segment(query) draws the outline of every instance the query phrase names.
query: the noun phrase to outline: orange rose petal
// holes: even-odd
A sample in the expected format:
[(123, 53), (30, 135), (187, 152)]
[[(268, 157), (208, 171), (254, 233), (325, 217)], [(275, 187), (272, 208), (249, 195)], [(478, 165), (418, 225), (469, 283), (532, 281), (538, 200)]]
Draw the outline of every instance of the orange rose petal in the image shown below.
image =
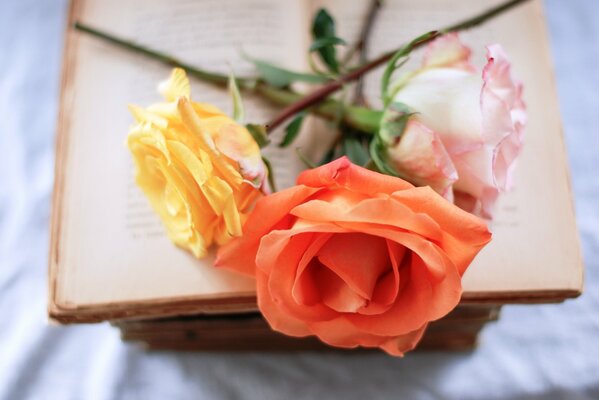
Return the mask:
[[(301, 236), (312, 235), (312, 239), (318, 238), (318, 233), (339, 233), (346, 232), (346, 229), (333, 224), (323, 223), (312, 223), (308, 221), (303, 221), (302, 227), (295, 223), (292, 229), (276, 229), (265, 235), (260, 241), (259, 249), (256, 254), (255, 259), (258, 268), (268, 273), (272, 272), (278, 268), (277, 258), (285, 251), (290, 239), (296, 236)], [(296, 266), (296, 273), (299, 269), (299, 263), (304, 254), (308, 251), (310, 244), (308, 244), (305, 249), (301, 249), (301, 255), (293, 254), (294, 257), (299, 256)]]
[[(369, 229), (371, 234), (377, 234), (385, 237), (413, 251), (419, 260), (418, 265), (418, 272), (422, 272), (426, 274), (426, 278), (431, 286), (433, 291), (433, 297), (428, 306), (429, 320), (435, 320), (445, 315), (455, 307), (459, 301), (462, 292), (461, 279), (459, 272), (452, 262), (443, 251), (433, 244), (422, 239), (417, 236), (407, 234), (400, 232), (386, 232), (382, 230), (377, 230)], [(415, 265), (412, 259), (411, 269), (413, 269)]]
[(429, 321), (437, 319), (445, 315), (458, 304), (461, 293), (461, 282), (457, 271), (449, 271), (445, 280), (436, 284), (432, 284), (429, 278), (425, 263), (416, 254), (412, 253), (409, 269), (404, 267), (400, 273), (402, 281), (407, 283), (402, 288), (393, 306), (385, 314), (364, 316), (356, 314), (347, 317), (359, 329), (367, 329), (373, 333), (382, 335), (393, 336), (404, 334), (413, 331)]
[(406, 262), (410, 263), (400, 271), (401, 280), (405, 282), (396, 300), (388, 311), (382, 314), (374, 315), (348, 314), (347, 319), (359, 330), (367, 331), (373, 334), (392, 337), (414, 331), (429, 321), (429, 308), (432, 301), (433, 291), (430, 283), (422, 266), (422, 260), (412, 254)]
[(391, 195), (416, 212), (422, 212), (431, 216), (440, 226), (444, 233), (443, 248), (456, 266), (461, 275), (463, 274), (478, 252), (490, 241), (492, 236), (483, 220), (451, 204), (428, 187), (420, 187), (407, 191), (399, 191)]
[(398, 243), (406, 247), (420, 256), (426, 262), (426, 269), (429, 275), (429, 279), (433, 281), (440, 281), (444, 279), (448, 265), (455, 269), (449, 258), (443, 254), (443, 250), (433, 243), (418, 235), (410, 232), (406, 232), (402, 230), (395, 230), (392, 226), (382, 227), (371, 224), (359, 222), (338, 222), (337, 225), (344, 229), (348, 230), (368, 233), (368, 234), (382, 237)]
[(312, 274), (308, 273), (304, 274), (310, 263), (317, 253), (333, 234), (334, 233), (319, 233), (315, 235), (314, 239), (302, 256), (299, 263), (292, 291), (292, 296), (298, 303), (302, 304), (311, 305), (320, 300), (320, 295), (312, 277)]
[(438, 224), (428, 215), (421, 213), (416, 213), (392, 198), (377, 198), (364, 200), (350, 209), (343, 209), (333, 202), (324, 202), (315, 195), (315, 199), (299, 205), (293, 208), (290, 213), (300, 218), (313, 221), (359, 222), (383, 225), (392, 224), (394, 228), (398, 228), (413, 232), (439, 242), (443, 236)]
[(227, 257), (219, 257), (219, 261), (233, 259), (248, 265), (254, 254), (257, 267), (250, 270), (256, 274), (259, 306), (264, 316), (274, 329), (293, 336), (315, 335), (328, 344), (343, 347), (380, 347), (390, 354), (399, 356), (413, 348), (420, 339), (428, 322), (442, 317), (457, 305), (461, 294), (461, 275), (466, 265), (489, 239), (490, 235), (483, 221), (456, 208), (428, 188), (415, 188), (399, 179), (381, 175), (353, 165), (345, 157), (327, 165), (304, 173), (298, 178), (299, 186), (261, 200), (245, 226), (247, 230), (238, 247), (225, 246)]
[(235, 239), (219, 248), (214, 266), (229, 268), (245, 274), (253, 275), (255, 268), (255, 259), (260, 240), (266, 233), (273, 229), (286, 228), (290, 219), (288, 213), (290, 209), (303, 202), (310, 196), (318, 191), (318, 189), (304, 186), (296, 186), (262, 198), (258, 202), (243, 227), (244, 232), (243, 236)]
[(403, 356), (405, 352), (412, 350), (422, 338), (426, 328), (426, 324), (415, 330), (402, 335), (392, 337), (375, 335), (365, 331), (356, 331), (355, 327), (342, 315), (338, 318), (327, 321), (312, 323), (308, 323), (309, 328), (317, 335), (319, 339), (328, 344), (334, 346), (346, 348), (354, 348), (358, 346), (373, 348), (379, 347), (388, 353), (395, 356)]
[(425, 332), (427, 325), (424, 326), (414, 331), (407, 334), (396, 337), (386, 342), (379, 347), (390, 355), (402, 357), (405, 353), (414, 349), (421, 339)]
[(387, 251), (391, 262), (391, 270), (378, 281), (373, 295), (371, 304), (358, 312), (364, 314), (379, 314), (383, 311), (387, 311), (396, 299), (399, 292), (401, 280), (399, 271), (402, 266), (407, 249), (403, 246), (390, 240), (386, 240)]
[(318, 253), (318, 260), (341, 278), (350, 288), (364, 299), (370, 300), (375, 286), (379, 277), (391, 267), (385, 240), (378, 237), (361, 233), (343, 233), (332, 236)]
[(391, 308), (392, 304), (386, 301), (386, 298), (391, 297), (398, 287), (398, 279), (395, 278), (394, 271), (389, 270), (384, 274), (382, 275), (373, 292), (373, 298), (362, 307), (357, 310), (356, 313), (364, 315), (375, 315), (385, 313)]
[(328, 344), (334, 346), (348, 348), (354, 348), (358, 346), (371, 347), (377, 347), (382, 345), (390, 339), (389, 337), (371, 334), (366, 331), (356, 330), (355, 326), (342, 315), (338, 314), (337, 318), (325, 321), (313, 322), (307, 322), (308, 327), (317, 335), (319, 339)]
[[(282, 312), (288, 312), (294, 317), (306, 320), (324, 320), (332, 318), (338, 313), (319, 303), (312, 306), (298, 304), (293, 297), (292, 292), (299, 263), (302, 255), (309, 246), (314, 234), (310, 232), (297, 234), (292, 236), (286, 231), (274, 231), (263, 238), (261, 246), (256, 259), (258, 266), (257, 271), (264, 272), (269, 269), (268, 280), (269, 297), (281, 308)], [(270, 253), (271, 245), (279, 248), (284, 243), (284, 249), (279, 253)]]
[(344, 156), (330, 163), (320, 167), (302, 172), (298, 177), (297, 181), (298, 185), (304, 185), (312, 187), (328, 187), (332, 189), (339, 187), (345, 187), (352, 191), (371, 195), (374, 193), (383, 193), (390, 194), (397, 191), (413, 188), (413, 185), (401, 179), (387, 175), (381, 174), (355, 165), (350, 162), (348, 158)]
[[(349, 190), (346, 188), (341, 187), (337, 188), (323, 190), (314, 195), (312, 198), (318, 200), (334, 205), (339, 210), (350, 210), (365, 200), (371, 198), (371, 196)], [(332, 221), (332, 218), (328, 219)]]
[(302, 337), (314, 334), (308, 328), (305, 322), (299, 319), (295, 318), (289, 313), (283, 312), (279, 304), (273, 301), (268, 288), (268, 276), (261, 271), (256, 271), (256, 276), (258, 299), (258, 306), (262, 314), (273, 329), (291, 336)]
[(292, 296), (295, 302), (301, 305), (312, 306), (323, 301), (321, 292), (316, 284), (317, 280), (314, 275), (315, 273), (321, 266), (317, 259), (311, 259), (306, 264), (301, 274), (297, 274), (292, 290)]
[(335, 273), (315, 260), (310, 269), (312, 279), (319, 293), (323, 304), (340, 313), (353, 313), (362, 307), (366, 305), (367, 301), (364, 297), (357, 293), (342, 279)]

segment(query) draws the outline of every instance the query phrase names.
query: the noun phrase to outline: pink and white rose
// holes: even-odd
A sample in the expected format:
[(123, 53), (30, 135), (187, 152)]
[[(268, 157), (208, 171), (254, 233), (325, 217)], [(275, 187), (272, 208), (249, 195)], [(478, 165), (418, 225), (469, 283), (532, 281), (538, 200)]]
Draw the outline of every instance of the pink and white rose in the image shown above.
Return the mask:
[(466, 210), (488, 218), (492, 217), (493, 206), (500, 192), (508, 190), (511, 186), (515, 161), (521, 149), (526, 116), (525, 105), (522, 99), (522, 85), (512, 78), (510, 63), (500, 45), (487, 46), (487, 63), (480, 74), (470, 62), (471, 51), (459, 41), (457, 34), (448, 34), (428, 45), (421, 69), (407, 74), (394, 85), (394, 102), (403, 103), (417, 113), (410, 118), (402, 137), (388, 149), (390, 158), (400, 174), (420, 185), (428, 185)]

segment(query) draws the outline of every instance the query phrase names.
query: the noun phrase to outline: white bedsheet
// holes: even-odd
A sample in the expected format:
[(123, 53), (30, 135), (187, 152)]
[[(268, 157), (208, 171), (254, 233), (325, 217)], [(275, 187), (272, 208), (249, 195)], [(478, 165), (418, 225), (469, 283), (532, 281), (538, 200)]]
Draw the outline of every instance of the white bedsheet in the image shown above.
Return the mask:
[(49, 209), (53, 176), (54, 137), (63, 28), (66, 9), (65, 0), (0, 0), (0, 399), (139, 399), (244, 398), (267, 399), (289, 398), (522, 399), (599, 399), (599, 0), (546, 0), (566, 138), (569, 150), (578, 219), (586, 263), (586, 292), (581, 298), (558, 305), (505, 307), (501, 320), (484, 331), (480, 348), (472, 353), (445, 354), (441, 353), (410, 354), (404, 359), (394, 359), (381, 354), (364, 355), (296, 354), (291, 355), (147, 353), (121, 342), (117, 331), (106, 324), (55, 328), (46, 323), (46, 275)]

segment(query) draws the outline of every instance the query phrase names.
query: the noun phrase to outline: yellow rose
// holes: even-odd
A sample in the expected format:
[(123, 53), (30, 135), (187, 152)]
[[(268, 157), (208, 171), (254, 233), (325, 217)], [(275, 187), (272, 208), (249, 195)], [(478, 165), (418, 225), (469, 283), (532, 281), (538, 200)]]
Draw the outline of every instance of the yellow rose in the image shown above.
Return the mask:
[(242, 234), (242, 227), (249, 212), (265, 187), (267, 171), (261, 156), (259, 147), (249, 132), (218, 109), (210, 105), (191, 101), (189, 82), (183, 69), (174, 69), (169, 79), (160, 85), (159, 90), (167, 102), (155, 104), (145, 109), (129, 106), (137, 124), (130, 130), (127, 142), (136, 166), (136, 181), (148, 198), (153, 208), (160, 216), (172, 241), (179, 246), (189, 250), (198, 258), (202, 258), (213, 243), (221, 245)]

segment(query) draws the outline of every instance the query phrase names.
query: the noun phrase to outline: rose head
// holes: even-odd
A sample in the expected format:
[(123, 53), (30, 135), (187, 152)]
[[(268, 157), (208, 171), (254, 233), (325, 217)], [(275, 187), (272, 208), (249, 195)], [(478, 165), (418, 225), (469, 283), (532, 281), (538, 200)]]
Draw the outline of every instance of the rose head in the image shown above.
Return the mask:
[(470, 50), (460, 43), (457, 34), (450, 34), (437, 39), (428, 46), (421, 69), (407, 74), (394, 84), (394, 101), (405, 104), (416, 113), (399, 139), (389, 150), (389, 155), (399, 173), (417, 184), (429, 185), (450, 200), (455, 197), (456, 203), (467, 210), (491, 218), (494, 204), (500, 192), (509, 189), (515, 160), (521, 150), (526, 114), (522, 98), (522, 85), (511, 79), (510, 64), (499, 44), (487, 47), (487, 63), (480, 75), (470, 61)]
[(219, 249), (217, 265), (255, 276), (259, 308), (273, 329), (294, 336), (315, 335), (330, 345), (344, 347), (379, 347), (392, 355), (401, 355), (415, 346), (430, 321), (441, 318), (456, 306), (461, 296), (461, 276), (480, 249), (490, 240), (491, 236), (483, 221), (448, 202), (429, 187), (415, 187), (401, 179), (381, 174), (356, 166), (344, 157), (324, 166), (303, 172), (298, 178), (296, 186), (259, 199), (244, 228), (244, 235)]
[(144, 110), (131, 105), (130, 110), (138, 123), (130, 130), (127, 142), (136, 166), (136, 180), (165, 225), (170, 239), (176, 244), (191, 251), (198, 258), (204, 256), (213, 242), (224, 244), (233, 237), (241, 235), (243, 223), (255, 201), (261, 194), (267, 172), (260, 155), (260, 149), (248, 131), (213, 106), (190, 101), (190, 85), (183, 70), (175, 68), (169, 80), (159, 87), (167, 102), (153, 105)]

